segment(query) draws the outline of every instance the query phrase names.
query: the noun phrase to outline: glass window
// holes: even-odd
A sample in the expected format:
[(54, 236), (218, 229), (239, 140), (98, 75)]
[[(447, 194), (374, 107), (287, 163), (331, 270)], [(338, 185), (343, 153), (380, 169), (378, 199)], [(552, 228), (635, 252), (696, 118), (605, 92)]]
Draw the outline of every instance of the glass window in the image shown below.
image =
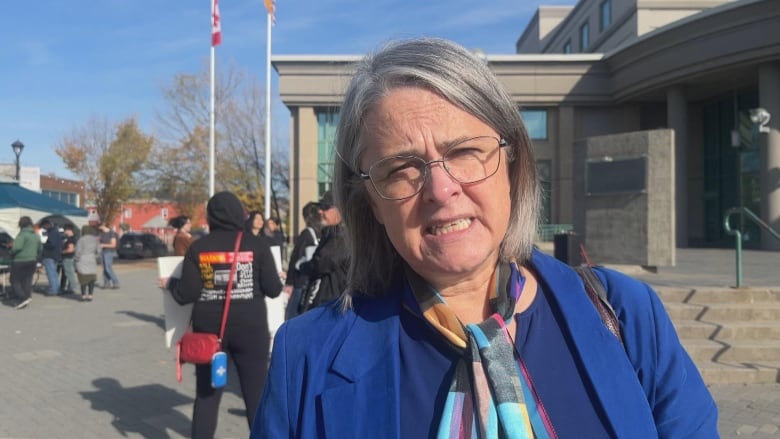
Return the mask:
[(604, 31), (611, 23), (611, 0), (603, 0), (600, 5), (600, 31)]
[(563, 52), (564, 54), (568, 54), (572, 53), (572, 49), (571, 40), (567, 40), (563, 47)]
[(547, 110), (539, 109), (525, 109), (520, 111), (521, 116), (531, 139), (536, 140), (545, 140), (548, 138), (547, 116)]
[(132, 216), (132, 209), (130, 208), (125, 208), (124, 211), (124, 218), (131, 218)]
[(589, 48), (589, 23), (586, 21), (580, 28), (580, 52), (586, 52)]
[(162, 218), (167, 219), (168, 217), (168, 209), (166, 208), (162, 208), (161, 210), (161, 214)]
[(320, 196), (326, 191), (331, 189), (333, 177), (333, 162), (335, 155), (335, 133), (339, 118), (338, 108), (322, 108), (316, 110), (318, 130), (317, 139), (317, 182)]
[(76, 206), (78, 206), (77, 194), (68, 192), (55, 191), (49, 190), (42, 190), (42, 194), (54, 199)]

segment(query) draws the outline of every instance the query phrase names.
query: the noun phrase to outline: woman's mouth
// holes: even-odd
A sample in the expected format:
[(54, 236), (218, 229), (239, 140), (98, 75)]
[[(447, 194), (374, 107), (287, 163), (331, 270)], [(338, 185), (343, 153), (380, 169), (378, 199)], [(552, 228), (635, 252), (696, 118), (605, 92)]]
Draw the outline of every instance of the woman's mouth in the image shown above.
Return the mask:
[(463, 230), (469, 227), (472, 222), (472, 218), (463, 218), (442, 225), (430, 226), (427, 231), (434, 236), (438, 236), (458, 231)]

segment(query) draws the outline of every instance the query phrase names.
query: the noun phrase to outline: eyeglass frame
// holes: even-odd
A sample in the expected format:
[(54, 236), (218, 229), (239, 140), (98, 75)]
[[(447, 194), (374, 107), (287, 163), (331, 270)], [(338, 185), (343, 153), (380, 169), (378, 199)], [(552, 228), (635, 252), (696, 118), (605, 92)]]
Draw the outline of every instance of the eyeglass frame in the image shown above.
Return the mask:
[[(411, 198), (419, 194), (423, 189), (428, 179), (431, 165), (437, 163), (441, 163), (442, 167), (450, 178), (463, 185), (471, 185), (486, 180), (496, 174), (501, 165), (501, 157), (500, 152), (502, 148), (509, 146), (505, 138), (501, 137), (497, 138), (493, 136), (486, 135), (484, 136), (476, 136), (462, 140), (452, 145), (443, 153), (439, 159), (427, 161), (418, 156), (412, 155), (400, 155), (384, 157), (376, 161), (369, 166), (368, 172), (364, 172), (358, 169), (356, 173), (359, 178), (370, 181), (375, 191), (382, 199), (390, 201), (399, 201)], [(490, 138), (498, 141), (499, 158), (495, 170), (489, 175), (477, 180), (469, 182), (462, 182), (450, 172), (447, 166), (445, 156), (458, 146), (469, 141), (482, 138)], [(382, 162), (394, 158), (415, 158), (421, 160), (423, 163), (421, 168), (422, 170), (423, 181), (419, 188), (413, 194), (403, 197), (397, 198), (387, 197), (383, 195), (374, 182), (370, 175), (371, 169), (376, 165)]]

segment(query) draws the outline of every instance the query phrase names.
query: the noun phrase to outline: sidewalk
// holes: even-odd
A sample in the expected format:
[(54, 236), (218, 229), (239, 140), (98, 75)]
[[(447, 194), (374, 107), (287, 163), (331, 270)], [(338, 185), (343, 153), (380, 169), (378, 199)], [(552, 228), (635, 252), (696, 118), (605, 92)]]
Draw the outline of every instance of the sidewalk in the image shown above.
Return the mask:
[[(0, 305), (0, 363), (4, 365), (0, 370), (0, 438), (188, 438), (195, 383), (192, 365), (185, 366), (184, 382), (176, 383), (174, 353), (164, 347), (161, 293), (156, 286), (156, 270), (153, 260), (138, 263), (120, 263), (116, 266), (123, 286), (118, 290), (97, 290), (94, 302), (82, 303), (75, 296), (51, 298), (35, 293), (28, 309), (19, 311)], [(722, 437), (780, 437), (780, 384), (751, 386), (713, 386), (711, 390), (720, 407), (720, 426)], [(660, 270), (647, 281), (652, 284), (682, 282), (691, 279), (701, 282), (722, 282), (727, 286), (732, 268), (727, 256), (700, 250), (678, 252), (678, 267)], [(249, 432), (234, 370), (229, 370), (228, 388), (222, 400), (217, 438), (246, 438)], [(780, 283), (780, 263), (779, 254), (752, 254), (746, 257), (746, 281)], [(706, 276), (700, 279), (693, 276), (692, 269), (701, 270)], [(708, 264), (729, 264), (719, 268)], [(758, 265), (748, 269), (748, 263)]]

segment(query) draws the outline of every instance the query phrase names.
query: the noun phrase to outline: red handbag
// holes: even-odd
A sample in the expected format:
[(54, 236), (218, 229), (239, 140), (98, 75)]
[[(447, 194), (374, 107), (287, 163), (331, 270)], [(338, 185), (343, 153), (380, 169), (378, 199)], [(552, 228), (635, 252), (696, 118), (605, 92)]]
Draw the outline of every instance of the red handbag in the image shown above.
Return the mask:
[(217, 352), (221, 351), (221, 342), (224, 335), (225, 327), (230, 304), (233, 282), (235, 274), (238, 257), (238, 252), (243, 232), (239, 230), (234, 249), (234, 255), (231, 267), (226, 293), (225, 304), (223, 308), (223, 312), (219, 336), (218, 334), (196, 332), (188, 331), (177, 343), (176, 359), (177, 369), (177, 381), (182, 382), (182, 363), (203, 364), (207, 364), (211, 363), (213, 357)]

